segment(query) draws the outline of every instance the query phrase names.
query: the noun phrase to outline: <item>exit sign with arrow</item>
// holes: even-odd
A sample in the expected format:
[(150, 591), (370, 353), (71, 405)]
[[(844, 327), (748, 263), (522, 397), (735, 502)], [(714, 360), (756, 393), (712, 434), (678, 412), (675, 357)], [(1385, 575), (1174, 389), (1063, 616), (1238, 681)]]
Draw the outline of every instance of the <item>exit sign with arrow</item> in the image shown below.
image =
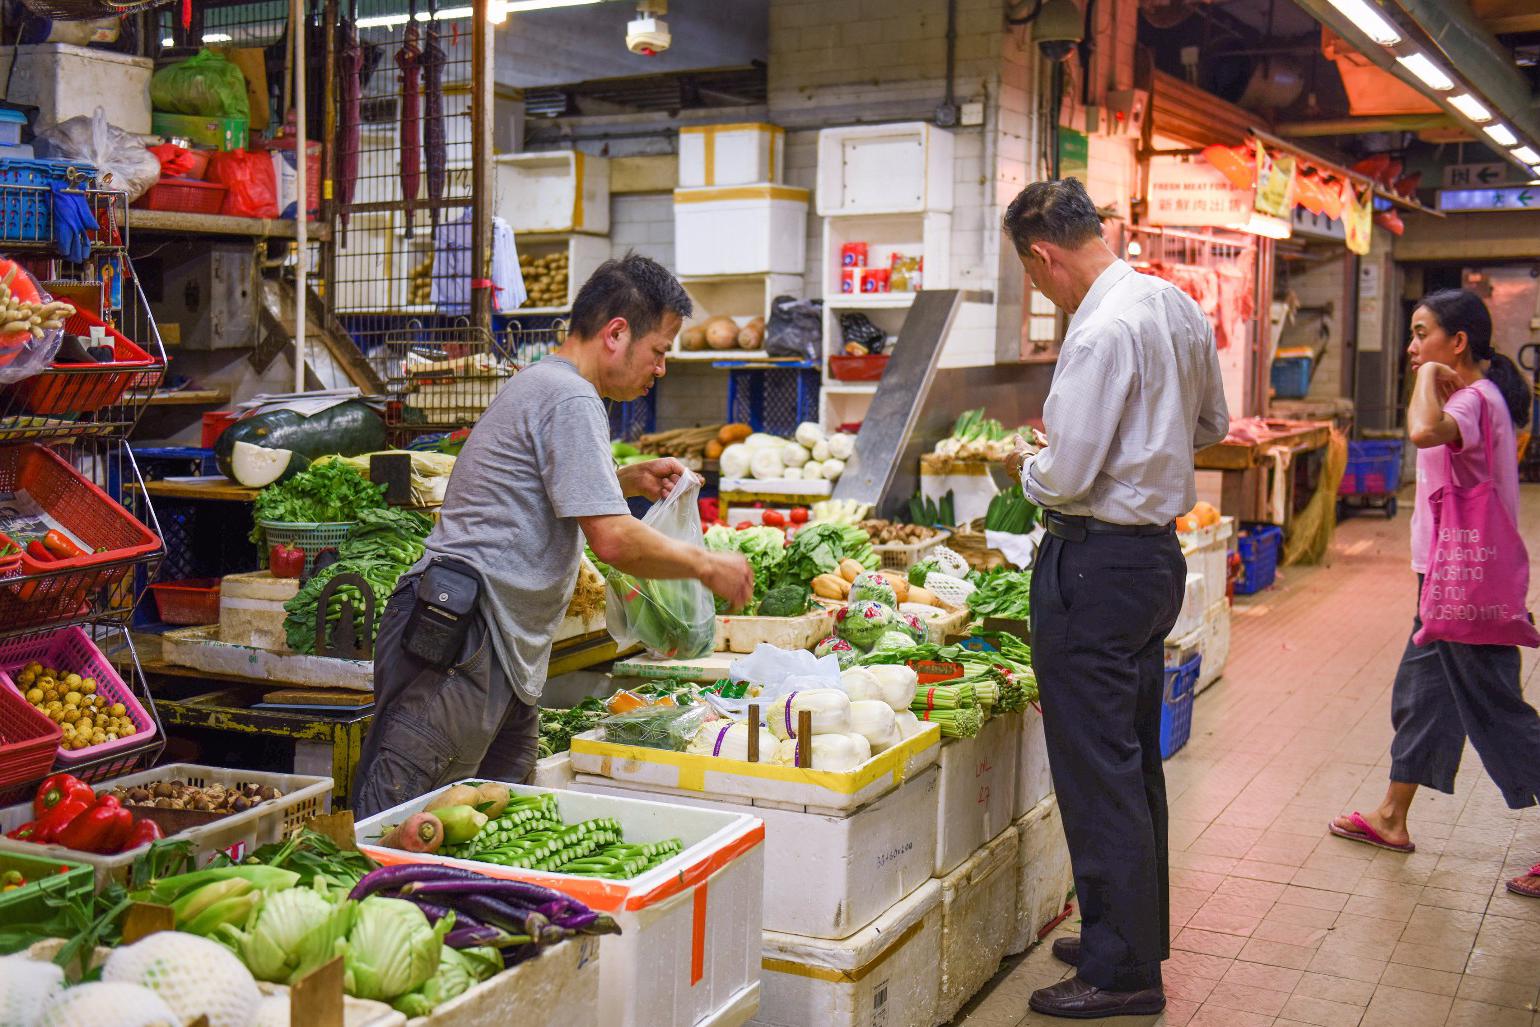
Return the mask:
[(1439, 190), (1436, 209), (1448, 212), (1540, 210), (1540, 186), (1516, 186), (1504, 188), (1487, 189)]
[(1511, 164), (1503, 162), (1495, 163), (1469, 163), (1449, 165), (1445, 166), (1443, 172), (1443, 187), (1447, 189), (1466, 189), (1504, 185), (1510, 181)]

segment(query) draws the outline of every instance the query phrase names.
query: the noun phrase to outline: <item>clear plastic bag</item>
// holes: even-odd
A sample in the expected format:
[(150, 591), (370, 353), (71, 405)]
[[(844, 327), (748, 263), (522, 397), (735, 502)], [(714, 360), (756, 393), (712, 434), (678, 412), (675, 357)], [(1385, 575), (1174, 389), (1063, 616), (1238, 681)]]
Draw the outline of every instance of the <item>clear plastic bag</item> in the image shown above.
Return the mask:
[[(715, 611), (712, 593), (696, 579), (663, 580), (641, 580), (611, 568), (606, 577), (606, 615), (608, 631), (622, 648), (641, 643), (653, 656), (664, 659), (694, 659), (711, 652), (715, 636)], [(700, 480), (689, 475), (665, 498), (654, 504), (643, 518), (643, 523), (678, 542), (699, 546), (703, 543), (697, 502)]]
[[(52, 362), (61, 344), (64, 330), (44, 329), (41, 338), (33, 336), (28, 330), (0, 335), (0, 385), (8, 385), (28, 378), (46, 369)], [(0, 276), (8, 275), (13, 268), (17, 271), (8, 288), (18, 297), (41, 304), (51, 303), (52, 298), (29, 272), (0, 257)]]
[(99, 106), (93, 115), (70, 118), (36, 136), (37, 156), (83, 162), (94, 166), (101, 176), (111, 175), (111, 183), (106, 187), (125, 190), (131, 203), (159, 181), (161, 174), (161, 162), (136, 137), (112, 125)]
[(601, 740), (611, 743), (674, 751), (685, 751), (703, 724), (717, 718), (716, 712), (704, 703), (686, 707), (672, 706), (650, 706), (607, 717), (596, 724)]
[(770, 357), (794, 357), (809, 360), (819, 360), (822, 335), (822, 301), (799, 299), (788, 295), (775, 297), (772, 303), (770, 316), (766, 326), (765, 351)]

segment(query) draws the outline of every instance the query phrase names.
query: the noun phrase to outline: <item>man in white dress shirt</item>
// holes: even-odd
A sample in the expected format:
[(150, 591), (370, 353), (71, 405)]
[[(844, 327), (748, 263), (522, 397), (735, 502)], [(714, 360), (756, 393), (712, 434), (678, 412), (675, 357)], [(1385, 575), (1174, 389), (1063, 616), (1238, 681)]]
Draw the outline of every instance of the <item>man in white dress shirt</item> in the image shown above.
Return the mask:
[(1033, 993), (1030, 1006), (1041, 1013), (1076, 1018), (1158, 1013), (1164, 1006), (1160, 962), (1169, 956), (1167, 810), (1159, 737), (1163, 690), (1163, 642), (1179, 615), (1187, 570), (1172, 522), (1195, 504), (1194, 451), (1225, 438), (1228, 422), (1212, 328), (1196, 303), (1172, 284), (1141, 273), (1117, 258), (1104, 241), (1096, 208), (1079, 181), (1068, 179), (1030, 184), (1009, 207), (1003, 224), (1036, 288), (1071, 317), (1045, 408), (1046, 446), (1019, 445), (1007, 467), (1043, 511), (1048, 533), (1038, 553), (1031, 598), (1033, 663), (1040, 689), (1051, 768), (1071, 856), (1082, 922), (1081, 936), (1056, 941), (1053, 952), (1079, 970), (1075, 978)]

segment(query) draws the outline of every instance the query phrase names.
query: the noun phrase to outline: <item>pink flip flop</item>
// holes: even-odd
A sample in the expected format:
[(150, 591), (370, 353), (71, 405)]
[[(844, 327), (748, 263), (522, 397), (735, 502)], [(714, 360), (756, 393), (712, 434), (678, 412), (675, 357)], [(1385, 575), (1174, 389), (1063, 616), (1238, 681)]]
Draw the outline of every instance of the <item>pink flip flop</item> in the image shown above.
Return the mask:
[(1329, 825), (1329, 831), (1332, 835), (1352, 841), (1359, 842), (1392, 851), (1404, 853), (1415, 853), (1415, 844), (1410, 842), (1403, 845), (1392, 844), (1377, 833), (1359, 812), (1355, 811), (1348, 817), (1358, 830), (1352, 831), (1338, 827), (1334, 820)]
[(1506, 882), (1506, 889), (1512, 893), (1531, 898), (1540, 898), (1540, 864), (1536, 864), (1524, 875)]

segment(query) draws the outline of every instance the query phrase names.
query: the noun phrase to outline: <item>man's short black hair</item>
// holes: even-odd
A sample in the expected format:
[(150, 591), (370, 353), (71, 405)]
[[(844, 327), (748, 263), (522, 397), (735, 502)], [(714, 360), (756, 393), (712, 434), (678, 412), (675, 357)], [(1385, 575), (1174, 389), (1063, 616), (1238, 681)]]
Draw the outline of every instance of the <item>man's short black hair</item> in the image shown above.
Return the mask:
[(653, 332), (662, 321), (666, 312), (673, 312), (682, 319), (691, 316), (693, 309), (692, 301), (674, 275), (655, 260), (630, 252), (625, 257), (604, 262), (583, 285), (574, 301), (568, 332), (578, 338), (589, 338), (599, 333), (608, 322), (617, 317), (625, 318), (634, 338), (641, 338)]
[(1019, 254), (1026, 253), (1034, 242), (1045, 242), (1068, 248), (1074, 248), (1101, 236), (1101, 220), (1094, 204), (1079, 179), (1071, 178), (1030, 183), (1010, 204), (1004, 216), (1004, 226)]

